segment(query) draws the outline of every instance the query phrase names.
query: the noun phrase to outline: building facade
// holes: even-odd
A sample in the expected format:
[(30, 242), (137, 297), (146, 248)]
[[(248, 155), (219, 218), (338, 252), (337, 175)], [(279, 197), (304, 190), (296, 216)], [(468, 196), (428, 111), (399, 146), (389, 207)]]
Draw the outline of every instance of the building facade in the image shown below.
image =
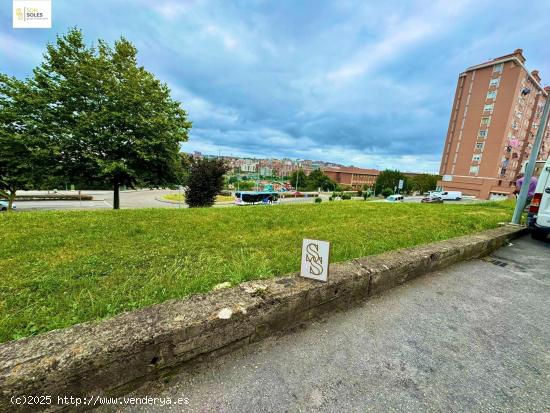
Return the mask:
[[(461, 191), (466, 195), (472, 195), (482, 199), (492, 199), (512, 196), (517, 175), (523, 170), (532, 148), (537, 130), (541, 121), (543, 107), (548, 97), (549, 87), (543, 89), (538, 71), (529, 72), (525, 66), (525, 59), (521, 49), (517, 49), (514, 53), (497, 58), (485, 63), (471, 67), (459, 75), (440, 168), (441, 180), (437, 182), (440, 189)], [(550, 134), (547, 127), (538, 159), (547, 159), (550, 148)]]
[(322, 168), (322, 171), (331, 179), (341, 185), (349, 185), (354, 190), (361, 190), (365, 185), (368, 187), (373, 187), (379, 174), (379, 171), (374, 169), (367, 169), (352, 167), (330, 167), (328, 168)]

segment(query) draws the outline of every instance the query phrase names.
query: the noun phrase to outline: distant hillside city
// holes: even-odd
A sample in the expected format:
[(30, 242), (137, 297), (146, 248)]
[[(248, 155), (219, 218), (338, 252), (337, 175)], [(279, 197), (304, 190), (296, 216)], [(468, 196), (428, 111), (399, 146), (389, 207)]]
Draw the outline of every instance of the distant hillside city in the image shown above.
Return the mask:
[[(281, 159), (267, 158), (251, 158), (217, 155), (209, 155), (198, 152), (194, 152), (187, 155), (193, 158), (198, 159), (202, 158), (217, 159), (223, 159), (226, 163), (229, 169), (228, 174), (254, 176), (260, 178), (269, 178), (283, 180), (288, 180), (293, 173), (301, 170), (307, 175), (316, 170), (320, 170), (333, 181), (350, 189), (355, 190), (361, 190), (362, 188), (374, 186), (379, 175), (380, 171), (376, 169), (361, 168), (353, 166), (346, 166), (336, 163), (318, 160), (296, 159), (285, 158)], [(405, 177), (411, 178), (425, 174), (417, 172), (401, 172)]]

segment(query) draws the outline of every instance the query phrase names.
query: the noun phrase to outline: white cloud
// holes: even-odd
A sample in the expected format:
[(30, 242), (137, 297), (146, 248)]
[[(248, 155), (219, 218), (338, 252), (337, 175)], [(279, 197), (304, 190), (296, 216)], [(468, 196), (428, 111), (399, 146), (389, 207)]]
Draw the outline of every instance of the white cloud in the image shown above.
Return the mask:
[(216, 105), (206, 99), (194, 94), (182, 86), (174, 85), (170, 87), (175, 98), (180, 101), (187, 112), (194, 125), (199, 125), (204, 122), (216, 125), (234, 126), (238, 123), (239, 117), (238, 111), (234, 109)]
[(178, 18), (183, 14), (187, 12), (192, 2), (188, 1), (158, 1), (154, 0), (145, 3), (150, 7), (166, 20), (170, 20), (172, 21)]
[(237, 39), (226, 31), (222, 29), (216, 25), (211, 24), (206, 27), (206, 31), (208, 34), (221, 40), (226, 48), (230, 50), (235, 49), (238, 44)]
[(326, 79), (333, 83), (345, 82), (366, 74), (401, 54), (409, 51), (411, 47), (436, 35), (439, 31), (448, 30), (453, 21), (469, 2), (469, 0), (449, 2), (444, 0), (440, 0), (427, 9), (421, 9), (420, 14), (404, 17), (394, 15), (388, 16), (385, 22), (387, 26), (381, 38), (367, 44), (354, 56), (335, 70), (327, 72)]
[(24, 41), (17, 38), (16, 34), (12, 35), (4, 33), (0, 33), (0, 52), (7, 57), (6, 61), (11, 59), (16, 60), (20, 63), (25, 62), (31, 62), (31, 65), (36, 64), (40, 61), (44, 50), (43, 45)]

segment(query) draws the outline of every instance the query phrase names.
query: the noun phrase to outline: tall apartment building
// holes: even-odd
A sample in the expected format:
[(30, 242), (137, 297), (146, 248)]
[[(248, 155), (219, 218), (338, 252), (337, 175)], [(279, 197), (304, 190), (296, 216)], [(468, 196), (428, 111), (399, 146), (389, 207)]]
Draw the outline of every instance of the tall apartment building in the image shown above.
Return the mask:
[[(444, 190), (455, 190), (484, 199), (492, 199), (511, 196), (514, 190), (516, 177), (522, 170), (529, 157), (537, 129), (541, 121), (543, 107), (550, 91), (550, 87), (542, 88), (538, 71), (528, 72), (522, 50), (518, 48), (515, 52), (469, 68), (459, 76), (440, 168), (441, 179), (437, 185)], [(549, 127), (546, 132), (538, 159), (546, 160), (550, 149), (550, 138)]]

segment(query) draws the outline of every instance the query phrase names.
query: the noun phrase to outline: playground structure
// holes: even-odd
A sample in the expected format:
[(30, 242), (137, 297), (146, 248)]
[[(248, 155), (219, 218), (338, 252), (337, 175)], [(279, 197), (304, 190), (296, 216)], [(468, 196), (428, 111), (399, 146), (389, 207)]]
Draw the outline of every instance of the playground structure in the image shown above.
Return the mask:
[(262, 181), (261, 180), (260, 185), (262, 187), (263, 191), (272, 192), (285, 192), (290, 191), (293, 189), (289, 183), (288, 182), (278, 181)]

